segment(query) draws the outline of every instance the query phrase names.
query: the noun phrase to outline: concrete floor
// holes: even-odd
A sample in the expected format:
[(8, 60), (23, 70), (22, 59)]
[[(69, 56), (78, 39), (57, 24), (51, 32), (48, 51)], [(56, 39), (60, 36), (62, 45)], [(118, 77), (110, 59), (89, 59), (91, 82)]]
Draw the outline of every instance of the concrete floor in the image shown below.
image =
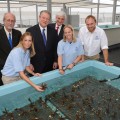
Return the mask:
[[(116, 45), (116, 48), (114, 45), (114, 48), (109, 49), (109, 61), (116, 64), (114, 65), (120, 67), (120, 46)], [(101, 52), (101, 57), (100, 61), (102, 61), (103, 57), (103, 56)]]

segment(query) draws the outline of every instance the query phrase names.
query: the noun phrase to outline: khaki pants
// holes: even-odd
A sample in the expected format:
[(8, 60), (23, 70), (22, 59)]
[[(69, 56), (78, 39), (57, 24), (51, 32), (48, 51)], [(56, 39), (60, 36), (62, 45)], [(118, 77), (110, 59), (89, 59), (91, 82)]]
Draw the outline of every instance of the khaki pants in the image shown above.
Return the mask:
[(85, 61), (86, 60), (90, 59), (91, 60), (99, 60), (100, 57), (98, 53), (97, 55), (91, 56), (84, 56)]
[(18, 76), (11, 77), (7, 76), (2, 76), (2, 78), (3, 84), (7, 84), (17, 81), (19, 81), (21, 78)]

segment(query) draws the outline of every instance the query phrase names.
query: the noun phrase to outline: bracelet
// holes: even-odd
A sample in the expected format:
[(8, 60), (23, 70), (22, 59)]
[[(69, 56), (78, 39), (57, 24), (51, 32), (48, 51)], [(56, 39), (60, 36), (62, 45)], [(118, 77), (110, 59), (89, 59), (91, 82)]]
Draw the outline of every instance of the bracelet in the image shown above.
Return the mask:
[(59, 71), (62, 70), (64, 69), (59, 69)]
[(74, 67), (76, 64), (75, 62), (72, 63)]

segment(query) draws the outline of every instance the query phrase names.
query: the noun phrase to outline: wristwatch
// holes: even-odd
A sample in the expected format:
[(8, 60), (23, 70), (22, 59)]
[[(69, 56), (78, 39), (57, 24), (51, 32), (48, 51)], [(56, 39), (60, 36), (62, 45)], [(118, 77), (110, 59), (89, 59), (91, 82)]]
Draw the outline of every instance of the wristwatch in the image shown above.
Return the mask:
[(76, 63), (75, 62), (72, 63), (75, 67)]

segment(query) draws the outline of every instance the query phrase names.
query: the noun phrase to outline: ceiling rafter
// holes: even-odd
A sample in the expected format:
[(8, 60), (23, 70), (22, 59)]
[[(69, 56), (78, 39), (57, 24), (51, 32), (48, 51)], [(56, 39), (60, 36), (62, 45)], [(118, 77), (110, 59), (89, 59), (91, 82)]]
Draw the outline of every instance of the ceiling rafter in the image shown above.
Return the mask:
[[(60, 1), (56, 0), (50, 0), (53, 2), (51, 2), (53, 7), (60, 7), (58, 6), (62, 7), (64, 3), (66, 6), (67, 7), (72, 7), (70, 8), (74, 7), (87, 8), (95, 8), (97, 7), (97, 3), (93, 3), (92, 0), (58, 0)], [(36, 5), (36, 4), (41, 6), (46, 7), (47, 5), (46, 1), (48, 0), (10, 0), (10, 7), (12, 8), (16, 7), (15, 8), (19, 7), (18, 8), (26, 7), (30, 5), (30, 6), (32, 5)], [(0, 1), (0, 8), (7, 8), (7, 0), (1, 0), (5, 2), (6, 3), (4, 3)], [(100, 7), (111, 7), (114, 5), (110, 4), (106, 4), (100, 3)]]

